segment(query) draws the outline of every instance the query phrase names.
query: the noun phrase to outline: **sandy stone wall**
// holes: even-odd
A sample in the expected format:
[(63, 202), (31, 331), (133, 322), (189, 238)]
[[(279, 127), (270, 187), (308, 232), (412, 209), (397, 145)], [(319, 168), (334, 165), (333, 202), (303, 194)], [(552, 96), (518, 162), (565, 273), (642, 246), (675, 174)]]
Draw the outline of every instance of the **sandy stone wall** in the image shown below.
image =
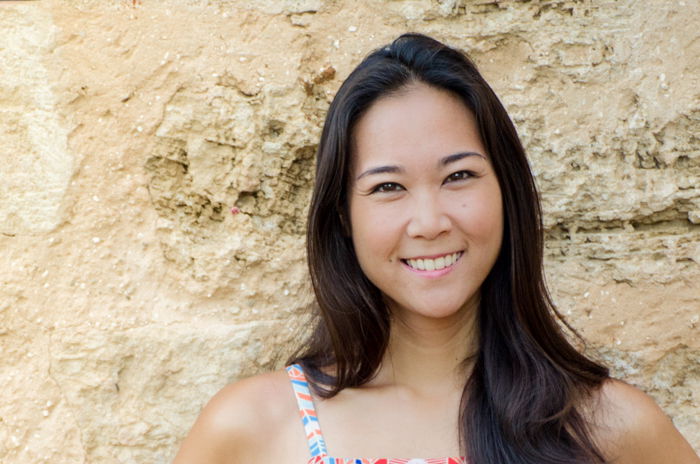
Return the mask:
[(281, 365), (310, 306), (303, 250), (304, 217), (311, 186), (314, 152), (325, 110), (340, 82), (368, 51), (407, 30), (426, 32), (470, 52), (510, 111), (529, 152), (543, 197), (547, 230), (547, 271), (552, 293), (563, 312), (617, 374), (653, 395), (695, 447), (700, 450), (700, 83), (700, 4), (695, 0), (565, 0), (265, 1), (46, 0), (0, 3), (0, 449), (1, 463), (168, 463), (204, 402), (225, 383)]

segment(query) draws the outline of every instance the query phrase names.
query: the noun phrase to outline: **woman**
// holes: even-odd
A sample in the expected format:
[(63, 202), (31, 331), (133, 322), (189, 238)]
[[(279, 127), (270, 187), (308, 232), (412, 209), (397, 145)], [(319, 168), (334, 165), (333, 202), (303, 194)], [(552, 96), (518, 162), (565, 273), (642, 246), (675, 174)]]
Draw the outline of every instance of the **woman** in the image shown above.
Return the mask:
[(319, 146), (315, 188), (308, 220), (308, 261), (320, 316), (312, 335), (287, 370), (256, 376), (226, 387), (206, 406), (182, 447), (174, 463), (421, 463), (699, 463), (696, 454), (654, 402), (639, 390), (608, 377), (608, 370), (577, 352), (561, 332), (544, 285), (542, 269), (542, 232), (538, 197), (522, 146), (502, 104), (466, 56), (424, 35), (407, 34), (369, 55), (342, 84), (329, 109)]

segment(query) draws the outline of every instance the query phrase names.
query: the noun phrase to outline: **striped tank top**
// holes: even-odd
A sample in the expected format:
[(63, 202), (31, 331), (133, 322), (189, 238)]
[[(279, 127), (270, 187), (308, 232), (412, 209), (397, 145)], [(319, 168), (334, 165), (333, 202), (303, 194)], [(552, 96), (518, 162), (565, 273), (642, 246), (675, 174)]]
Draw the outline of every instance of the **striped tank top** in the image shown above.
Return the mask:
[(418, 458), (408, 459), (381, 458), (365, 459), (331, 457), (328, 454), (317, 416), (307, 380), (300, 365), (294, 364), (286, 367), (298, 405), (301, 418), (306, 434), (311, 457), (307, 464), (467, 464), (465, 458), (438, 458), (422, 459)]

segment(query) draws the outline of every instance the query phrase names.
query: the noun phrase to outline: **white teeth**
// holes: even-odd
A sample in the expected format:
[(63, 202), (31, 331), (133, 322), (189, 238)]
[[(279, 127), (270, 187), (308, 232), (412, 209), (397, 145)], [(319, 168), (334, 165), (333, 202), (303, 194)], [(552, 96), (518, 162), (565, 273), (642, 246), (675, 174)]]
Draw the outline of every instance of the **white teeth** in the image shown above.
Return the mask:
[(409, 259), (405, 260), (410, 267), (419, 270), (426, 270), (430, 271), (435, 270), (439, 270), (452, 265), (458, 260), (462, 253), (463, 252), (458, 252), (452, 254), (440, 257), (436, 259)]

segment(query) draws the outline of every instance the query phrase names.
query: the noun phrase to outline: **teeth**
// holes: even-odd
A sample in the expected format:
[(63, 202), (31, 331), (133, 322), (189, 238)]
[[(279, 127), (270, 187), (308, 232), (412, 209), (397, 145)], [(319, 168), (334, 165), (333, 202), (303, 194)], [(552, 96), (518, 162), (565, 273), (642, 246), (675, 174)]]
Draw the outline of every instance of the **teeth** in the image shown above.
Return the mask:
[(410, 267), (419, 270), (425, 270), (430, 271), (435, 270), (439, 270), (452, 265), (458, 260), (461, 255), (461, 252), (455, 253), (434, 259), (409, 259), (405, 260)]

